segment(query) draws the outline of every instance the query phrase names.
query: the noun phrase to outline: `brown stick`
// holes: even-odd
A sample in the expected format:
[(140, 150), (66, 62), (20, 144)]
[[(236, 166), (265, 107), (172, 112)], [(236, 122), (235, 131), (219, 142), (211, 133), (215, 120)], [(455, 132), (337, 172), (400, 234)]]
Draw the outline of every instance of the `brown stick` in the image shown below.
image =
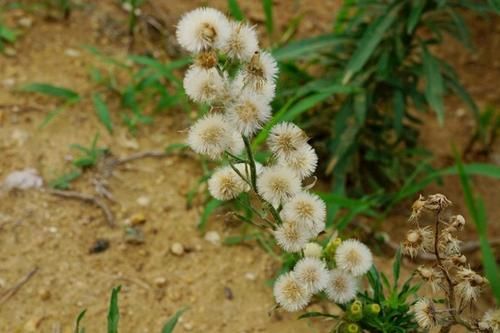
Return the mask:
[(11, 288), (6, 291), (2, 296), (0, 300), (0, 306), (4, 303), (17, 293), (23, 285), (27, 283), (36, 273), (38, 271), (38, 267), (36, 267), (29, 272), (15, 285)]
[(146, 158), (162, 158), (168, 156), (168, 155), (169, 154), (164, 151), (160, 151), (152, 150), (154, 151), (149, 151), (139, 152), (117, 160), (113, 161), (112, 165), (115, 166), (120, 165), (136, 160)]
[(46, 192), (53, 195), (61, 197), (80, 200), (89, 203), (91, 203), (99, 207), (103, 212), (110, 227), (115, 227), (115, 220), (113, 215), (111, 211), (107, 205), (102, 201), (95, 197), (87, 194), (71, 191), (65, 191), (50, 189), (45, 189)]

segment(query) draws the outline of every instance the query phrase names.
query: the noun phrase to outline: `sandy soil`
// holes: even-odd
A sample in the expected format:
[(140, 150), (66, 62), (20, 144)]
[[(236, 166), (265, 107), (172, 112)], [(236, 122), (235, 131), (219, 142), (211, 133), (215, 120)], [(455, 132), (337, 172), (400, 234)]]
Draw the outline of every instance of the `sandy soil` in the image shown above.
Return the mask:
[[(184, 305), (190, 307), (175, 332), (325, 332), (330, 325), (321, 321), (297, 321), (295, 316), (280, 313), (269, 316), (268, 312), (274, 305), (270, 289), (265, 282), (273, 275), (279, 263), (256, 246), (227, 247), (210, 243), (196, 229), (200, 213), (199, 204), (187, 209), (185, 196), (201, 173), (198, 161), (189, 155), (155, 159), (144, 159), (118, 167), (106, 181), (116, 202), (107, 201), (116, 217), (117, 228), (110, 228), (100, 210), (93, 205), (60, 198), (38, 191), (5, 193), (0, 195), (0, 293), (14, 285), (28, 273), (37, 268), (31, 279), (8, 300), (0, 304), (0, 332), (72, 332), (75, 316), (83, 309), (88, 309), (85, 322), (88, 332), (104, 331), (108, 299), (111, 287), (121, 284), (120, 304), (122, 332), (158, 332), (167, 318)], [(109, 147), (115, 156), (126, 156), (139, 150), (158, 149), (182, 140), (189, 121), (185, 113), (175, 109), (156, 115), (153, 126), (141, 126), (136, 136), (132, 138), (125, 128), (118, 128), (113, 136), (109, 135), (96, 118), (90, 97), (95, 88), (89, 81), (88, 74), (92, 66), (104, 66), (99, 60), (81, 49), (81, 45), (93, 45), (119, 57), (127, 54), (126, 14), (112, 0), (92, 1), (74, 13), (70, 21), (47, 20), (41, 14), (15, 10), (5, 15), (14, 24), (27, 16), (34, 22), (15, 45), (16, 56), (0, 56), (0, 180), (12, 171), (32, 167), (38, 169), (45, 180), (51, 180), (69, 168), (70, 160), (76, 153), (67, 146), (76, 143), (88, 146), (96, 132), (100, 133), (99, 145)], [(498, 78), (499, 70), (492, 60), (496, 53), (483, 51), (473, 58), (451, 46), (448, 55), (457, 61), (463, 73), (474, 72), (466, 77), (467, 85), (479, 101), (499, 105), (500, 98), (490, 81)], [(281, 28), (297, 12), (305, 16), (299, 34), (310, 35), (326, 30), (337, 5), (335, 1), (325, 1), (323, 6), (308, 6), (306, 2), (275, 0)], [(433, 119), (429, 118), (423, 142), (438, 154), (438, 164), (450, 163), (451, 149), (443, 143), (455, 138), (459, 141), (470, 133), (469, 116), (454, 117), (458, 102), (450, 100), (446, 131), (435, 127)], [(80, 93), (83, 100), (60, 114), (44, 129), (38, 128), (44, 118), (58, 104), (54, 99), (18, 93), (12, 87), (29, 82), (46, 82), (70, 88)], [(171, 29), (182, 13), (205, 2), (199, 1), (171, 2), (150, 0), (144, 8), (144, 13), (153, 13)], [(488, 180), (477, 179), (492, 222), (500, 219), (500, 211), (496, 205), (500, 190)], [(498, 22), (478, 22), (475, 31), (481, 50), (489, 48), (484, 45), (498, 45), (499, 35)], [(145, 243), (134, 245), (126, 242), (124, 232), (127, 221), (135, 214), (143, 214), (146, 222), (138, 227), (144, 234)], [(137, 53), (149, 51), (165, 58), (178, 52), (175, 46), (168, 41), (137, 43), (134, 47)], [(209, 223), (208, 230), (217, 232), (221, 238), (239, 233), (233, 224), (226, 223), (224, 214), (216, 214)], [(458, 181), (451, 177), (439, 191), (446, 192), (457, 205), (457, 211), (466, 212)], [(92, 181), (97, 175), (91, 170), (75, 183), (73, 190), (94, 194)], [(263, 22), (263, 13), (252, 1), (240, 1), (243, 9), (255, 23)], [(97, 239), (108, 239), (111, 247), (102, 253), (92, 254), (88, 251)], [(401, 227), (408, 208), (401, 208), (390, 220)], [(183, 245), (185, 253), (181, 255), (171, 253), (170, 248), (175, 241)], [(120, 124), (119, 105), (111, 105), (115, 124)], [(224, 9), (226, 1), (214, 1), (214, 6)], [(384, 270), (388, 263), (382, 259), (378, 262)], [(492, 158), (498, 163), (498, 148)], [(483, 31), (495, 31), (490, 36)]]

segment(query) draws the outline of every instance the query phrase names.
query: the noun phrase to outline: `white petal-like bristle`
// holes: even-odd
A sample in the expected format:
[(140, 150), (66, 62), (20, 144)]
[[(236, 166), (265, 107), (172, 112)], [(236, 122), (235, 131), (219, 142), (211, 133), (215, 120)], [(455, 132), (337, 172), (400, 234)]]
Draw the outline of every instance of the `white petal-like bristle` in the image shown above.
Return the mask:
[(228, 150), (231, 154), (235, 155), (239, 155), (243, 152), (244, 148), (245, 148), (243, 139), (240, 133), (231, 129), (229, 145)]
[(285, 159), (291, 154), (298, 151), (306, 144), (308, 139), (306, 135), (303, 130), (296, 125), (292, 123), (288, 122), (281, 122), (272, 127), (267, 140), (267, 143), (271, 151), (280, 159)]
[(229, 166), (225, 166), (216, 170), (210, 178), (208, 182), (208, 188), (211, 195), (215, 198), (222, 201), (234, 199), (240, 194), (245, 191), (249, 190), (248, 184)]
[(277, 303), (284, 309), (291, 312), (298, 311), (306, 307), (309, 302), (311, 297), (311, 293), (299, 282), (298, 282), (293, 273), (289, 272), (281, 275), (277, 279), (274, 285), (273, 292)]
[(308, 257), (321, 258), (323, 250), (322, 246), (317, 243), (313, 242), (310, 242), (305, 245), (303, 249), (303, 253), (305, 257)]
[(231, 25), (225, 15), (216, 9), (210, 8), (199, 8), (185, 14), (179, 22), (177, 26), (176, 35), (178, 41), (181, 46), (189, 52), (196, 53), (213, 48), (218, 49), (224, 49), (231, 34)]
[(210, 103), (222, 98), (226, 92), (225, 79), (219, 75), (218, 71), (214, 68), (206, 69), (196, 66), (191, 66), (185, 74), (183, 85), (187, 95), (195, 102)]
[(209, 114), (198, 120), (190, 129), (188, 136), (188, 144), (194, 151), (200, 154), (206, 155), (212, 159), (216, 159), (221, 157), (225, 150), (229, 149), (234, 140), (232, 136), (231, 136), (233, 132), (224, 117), (219, 114)]
[(257, 189), (260, 196), (266, 201), (276, 207), (283, 203), (291, 198), (301, 190), (301, 185), (300, 181), (293, 171), (288, 168), (281, 166), (272, 166), (264, 168), (261, 174), (257, 179)]
[(347, 272), (339, 269), (334, 269), (330, 271), (328, 282), (325, 289), (328, 298), (334, 302), (339, 304), (343, 304), (347, 303), (351, 301), (356, 297), (358, 286), (358, 282), (356, 278)]
[(232, 94), (235, 99), (242, 94), (250, 93), (255, 95), (259, 98), (264, 102), (269, 103), (274, 99), (275, 95), (276, 86), (274, 82), (265, 80), (260, 84), (255, 85), (250, 82), (246, 81), (246, 77), (244, 71), (239, 71), (232, 82)]
[(304, 225), (304, 227), (310, 232), (311, 237), (315, 237), (324, 230), (325, 226), (326, 212), (326, 206), (323, 200), (315, 194), (307, 192), (300, 192), (284, 204), (280, 214), (284, 220), (295, 220)]
[(285, 221), (280, 225), (278, 226), (274, 232), (274, 235), (279, 246), (288, 252), (299, 252), (305, 245), (310, 239), (310, 235), (308, 231), (304, 229), (302, 225), (295, 221)]
[(437, 322), (435, 308), (433, 302), (426, 298), (421, 298), (413, 305), (411, 311), (414, 315), (418, 325), (422, 328), (430, 329), (437, 326)]
[(308, 144), (304, 144), (303, 146), (299, 148), (295, 151), (288, 154), (284, 156), (284, 158), (280, 159), (279, 163), (287, 166), (296, 172), (298, 176), (302, 179), (311, 176), (315, 172), (317, 165), (318, 161), (318, 157), (314, 149)]
[(263, 126), (261, 125), (266, 122), (271, 116), (271, 108), (268, 103), (261, 99), (255, 94), (245, 93), (235, 100), (228, 108), (226, 114), (227, 118), (233, 123), (237, 130), (246, 136), (250, 136)]
[(323, 290), (327, 286), (329, 278), (329, 272), (325, 263), (321, 260), (317, 258), (305, 257), (297, 262), (295, 266), (293, 271), (297, 280), (301, 283), (305, 285), (308, 290), (313, 294)]
[(343, 241), (336, 250), (335, 255), (335, 260), (337, 267), (343, 270), (348, 272), (354, 276), (360, 276), (368, 272), (371, 267), (373, 263), (373, 257), (371, 252), (367, 246), (357, 240), (353, 239)]
[(245, 23), (239, 22), (231, 22), (231, 27), (232, 31), (227, 41), (226, 46), (224, 50), (228, 57), (235, 59), (246, 61), (249, 61), (250, 59), (259, 48), (258, 43), (257, 33), (253, 27)]

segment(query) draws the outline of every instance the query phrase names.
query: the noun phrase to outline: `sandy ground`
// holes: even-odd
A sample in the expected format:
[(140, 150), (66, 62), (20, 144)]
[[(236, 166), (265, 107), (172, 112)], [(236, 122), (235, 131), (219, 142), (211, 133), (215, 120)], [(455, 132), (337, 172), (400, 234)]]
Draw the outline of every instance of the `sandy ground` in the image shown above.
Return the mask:
[[(296, 316), (279, 313), (267, 315), (274, 304), (271, 288), (266, 285), (279, 264), (256, 245), (229, 247), (214, 244), (204, 239), (196, 227), (200, 214), (199, 202), (188, 210), (185, 197), (201, 173), (198, 161), (189, 155), (154, 159), (144, 159), (115, 168), (112, 175), (104, 179), (116, 202), (107, 201), (116, 217), (117, 228), (109, 228), (101, 211), (93, 205), (59, 198), (42, 191), (0, 193), (0, 293), (14, 285), (36, 268), (34, 275), (15, 295), (0, 304), (0, 332), (72, 332), (74, 320), (81, 309), (88, 309), (85, 324), (88, 332), (104, 331), (109, 293), (113, 286), (122, 285), (120, 300), (122, 332), (159, 332), (166, 319), (182, 306), (189, 307), (175, 332), (326, 332), (330, 324), (320, 321), (295, 321)], [(45, 180), (51, 180), (68, 169), (75, 152), (68, 144), (79, 143), (87, 147), (96, 133), (100, 133), (99, 146), (110, 147), (113, 156), (127, 156), (137, 151), (162, 148), (183, 139), (190, 120), (183, 111), (174, 109), (155, 116), (154, 124), (140, 127), (136, 137), (130, 136), (125, 127), (117, 128), (113, 136), (109, 135), (96, 118), (90, 97), (95, 88), (89, 81), (88, 74), (92, 66), (104, 66), (99, 60), (81, 49), (81, 45), (94, 45), (111, 54), (122, 56), (127, 53), (126, 15), (112, 0), (94, 1), (74, 12), (70, 22), (44, 19), (42, 14), (17, 11), (7, 13), (11, 23), (29, 16), (33, 24), (15, 45), (16, 56), (0, 56), (0, 180), (12, 171), (30, 167), (38, 169)], [(499, 46), (498, 22), (481, 22), (475, 32), (480, 44), (479, 58), (470, 56), (454, 47), (445, 50), (466, 75), (467, 86), (481, 103), (500, 104), (500, 98), (490, 81), (498, 78), (499, 70), (492, 60), (495, 53), (484, 51), (486, 45)], [(456, 137), (460, 145), (465, 134), (470, 134), (470, 119), (466, 116), (456, 117), (457, 101), (450, 100), (446, 131), (436, 127), (432, 117), (427, 123), (423, 142), (438, 154), (438, 164), (450, 163), (451, 149), (441, 143)], [(323, 6), (307, 6), (306, 2), (275, 0), (280, 14), (278, 24), (282, 27), (297, 11), (305, 15), (300, 35), (311, 35), (326, 30), (337, 5), (334, 1), (326, 1)], [(73, 89), (82, 96), (82, 101), (66, 109), (44, 128), (38, 128), (44, 118), (58, 104), (54, 99), (16, 92), (11, 88), (29, 82), (48, 82)], [(143, 11), (153, 13), (171, 28), (182, 13), (204, 2), (200, 1), (171, 2), (151, 0)], [(492, 222), (500, 219), (500, 210), (496, 206), (500, 188), (489, 180), (477, 179)], [(144, 243), (136, 245), (126, 242), (124, 232), (127, 221), (136, 214), (142, 214), (146, 222), (136, 227), (144, 233)], [(222, 238), (241, 232), (220, 213), (209, 221), (208, 231), (216, 231)], [(434, 186), (428, 191), (442, 190), (457, 204), (457, 211), (465, 211), (457, 179), (449, 178), (442, 189)], [(95, 171), (88, 171), (74, 186), (73, 190), (85, 193), (94, 193), (92, 182), (97, 176)], [(263, 22), (263, 13), (252, 1), (240, 1), (243, 9), (255, 23)], [(93, 254), (88, 251), (98, 239), (109, 239), (110, 247), (105, 252)], [(176, 47), (168, 42), (157, 49), (161, 57), (176, 54)], [(409, 209), (400, 208), (390, 220), (400, 226)], [(182, 255), (175, 255), (169, 250), (176, 241), (186, 249)], [(110, 105), (115, 124), (120, 124), (119, 105)], [(135, 52), (152, 51), (150, 43), (137, 43)], [(224, 9), (225, 1), (217, 1), (212, 5)], [(381, 258), (378, 263), (385, 269), (388, 261)], [(498, 150), (489, 161), (498, 163)], [(496, 32), (487, 37), (484, 31)]]

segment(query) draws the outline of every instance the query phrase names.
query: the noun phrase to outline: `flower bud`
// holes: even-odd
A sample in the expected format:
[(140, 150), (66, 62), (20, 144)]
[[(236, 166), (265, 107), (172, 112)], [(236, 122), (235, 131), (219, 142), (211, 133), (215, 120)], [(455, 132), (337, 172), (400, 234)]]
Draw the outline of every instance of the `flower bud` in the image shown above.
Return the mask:
[(354, 323), (343, 323), (341, 326), (339, 331), (343, 333), (356, 333), (360, 332), (360, 326)]
[(359, 300), (355, 300), (348, 308), (347, 313), (347, 318), (352, 321), (356, 322), (362, 319), (363, 317), (363, 308), (362, 304)]
[(319, 258), (322, 256), (322, 252), (323, 248), (318, 244), (314, 242), (309, 242), (311, 243), (308, 243), (304, 246), (303, 251), (305, 257), (310, 257)]
[(337, 249), (340, 245), (342, 243), (342, 239), (339, 237), (332, 238), (334, 237), (332, 237), (327, 245), (325, 249), (325, 257), (328, 259), (332, 258), (333, 259), (335, 255), (335, 253)]
[(368, 315), (376, 316), (381, 312), (381, 308), (379, 304), (375, 303), (371, 303), (373, 304), (369, 304), (364, 307), (364, 312)]

